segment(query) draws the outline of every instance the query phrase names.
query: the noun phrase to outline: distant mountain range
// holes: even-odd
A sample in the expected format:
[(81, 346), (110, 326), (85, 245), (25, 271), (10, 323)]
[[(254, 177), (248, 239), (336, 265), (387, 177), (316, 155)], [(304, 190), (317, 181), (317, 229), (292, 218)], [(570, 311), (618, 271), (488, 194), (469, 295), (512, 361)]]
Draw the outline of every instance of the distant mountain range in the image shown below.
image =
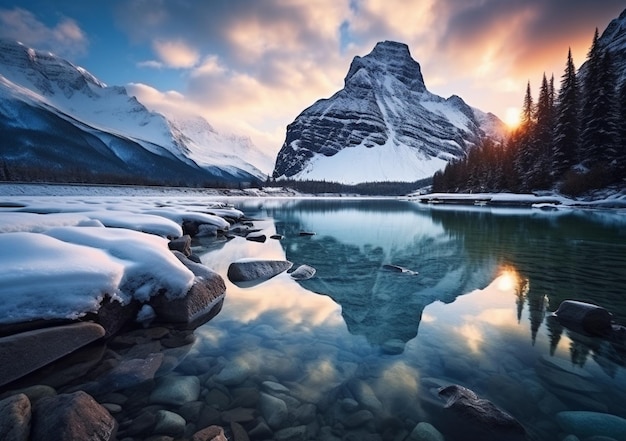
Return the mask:
[(134, 97), (128, 95), (124, 87), (108, 87), (84, 69), (50, 53), (34, 50), (14, 41), (0, 39), (0, 161), (2, 174), (21, 173), (26, 179), (50, 176), (75, 176), (88, 181), (142, 182), (191, 185), (214, 185), (223, 183), (254, 182), (265, 179), (265, 174), (258, 168), (271, 163), (271, 159), (254, 146), (248, 138), (218, 133), (201, 117), (183, 119), (170, 117), (149, 110)]
[(470, 107), (458, 96), (454, 95), (446, 99), (429, 92), (426, 88), (419, 63), (412, 58), (406, 44), (387, 41), (378, 43), (369, 55), (354, 58), (347, 74), (344, 88), (327, 99), (321, 99), (305, 110), (287, 127), (286, 139), (278, 155), (272, 177), (279, 179), (322, 180), (351, 184), (366, 182), (391, 181), (410, 182), (429, 177), (451, 160), (465, 156), (466, 151), (485, 137), (502, 138), (505, 132), (504, 124), (495, 115)]

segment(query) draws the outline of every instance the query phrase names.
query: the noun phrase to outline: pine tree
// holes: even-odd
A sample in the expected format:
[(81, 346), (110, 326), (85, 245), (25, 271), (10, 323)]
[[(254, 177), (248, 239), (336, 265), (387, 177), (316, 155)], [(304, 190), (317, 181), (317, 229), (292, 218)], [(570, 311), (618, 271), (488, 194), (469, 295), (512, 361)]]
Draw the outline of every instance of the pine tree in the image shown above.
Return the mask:
[(516, 155), (514, 161), (517, 176), (519, 177), (519, 186), (518, 191), (526, 191), (530, 190), (532, 185), (529, 174), (533, 167), (536, 150), (536, 145), (534, 141), (535, 119), (535, 108), (531, 92), (530, 83), (528, 81), (524, 99), (521, 117), (521, 122), (516, 135)]
[(550, 171), (546, 169), (546, 165), (552, 162), (551, 155), (552, 149), (553, 105), (552, 107), (553, 99), (549, 84), (544, 73), (535, 112), (535, 121), (532, 140), (533, 146), (533, 155), (534, 155), (527, 171), (529, 185), (532, 189), (539, 188), (546, 188), (551, 184)]
[(618, 142), (616, 155), (617, 159), (616, 178), (621, 179), (626, 179), (626, 81), (623, 81), (618, 91), (618, 98), (619, 120), (621, 123), (619, 127), (619, 142)]
[(576, 163), (580, 142), (579, 99), (579, 90), (578, 79), (572, 57), (571, 48), (568, 53), (565, 71), (561, 80), (561, 84), (556, 105), (555, 114), (554, 140), (552, 158), (552, 169), (557, 178), (570, 168)]
[(598, 29), (596, 28), (591, 47), (587, 55), (586, 70), (583, 80), (581, 114), (581, 132), (580, 161), (589, 167), (597, 164), (601, 155), (602, 146), (597, 136), (600, 131), (600, 107), (602, 91), (601, 85), (602, 53), (598, 42), (599, 38)]

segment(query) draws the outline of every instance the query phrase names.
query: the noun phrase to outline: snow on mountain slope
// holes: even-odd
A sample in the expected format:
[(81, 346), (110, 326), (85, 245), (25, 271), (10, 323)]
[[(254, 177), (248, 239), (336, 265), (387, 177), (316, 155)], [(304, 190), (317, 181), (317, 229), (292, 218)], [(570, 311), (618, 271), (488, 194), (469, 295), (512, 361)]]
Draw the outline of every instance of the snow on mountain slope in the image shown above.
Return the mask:
[(261, 155), (249, 140), (217, 134), (205, 120), (190, 125), (182, 121), (171, 121), (162, 114), (150, 111), (134, 97), (128, 95), (124, 87), (108, 87), (85, 70), (52, 54), (31, 49), (17, 42), (0, 39), (0, 92), (4, 98), (0, 108), (14, 139), (2, 141), (11, 144), (13, 155), (7, 150), (10, 160), (15, 158), (18, 144), (21, 157), (43, 162), (41, 146), (38, 151), (27, 149), (35, 140), (44, 138), (57, 147), (48, 150), (56, 153), (53, 163), (60, 167), (82, 167), (79, 157), (67, 155), (63, 160), (62, 143), (63, 132), (74, 137), (68, 143), (79, 149), (80, 138), (84, 136), (84, 154), (95, 164), (95, 154), (107, 157), (98, 173), (162, 174), (173, 180), (179, 177), (193, 177), (194, 181), (219, 179), (234, 180), (264, 179), (264, 174), (247, 160), (247, 156), (262, 163)]
[(363, 57), (355, 57), (346, 76), (344, 88), (328, 99), (321, 99), (305, 110), (287, 127), (286, 139), (278, 155), (273, 173), (274, 178), (309, 179), (322, 179), (351, 184), (362, 182), (385, 181), (413, 181), (431, 176), (437, 170), (443, 167), (449, 160), (463, 156), (468, 149), (487, 136), (501, 137), (504, 132), (504, 124), (496, 117), (471, 108), (457, 95), (445, 99), (426, 90), (419, 63), (411, 57), (408, 47), (401, 43), (386, 41), (377, 44), (370, 54)]

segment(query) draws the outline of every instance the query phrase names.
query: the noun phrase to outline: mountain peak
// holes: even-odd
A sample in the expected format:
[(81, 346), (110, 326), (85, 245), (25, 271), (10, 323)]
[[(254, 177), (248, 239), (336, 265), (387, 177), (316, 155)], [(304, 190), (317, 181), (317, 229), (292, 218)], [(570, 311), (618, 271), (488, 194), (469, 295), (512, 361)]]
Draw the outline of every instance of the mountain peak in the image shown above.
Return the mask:
[(381, 77), (390, 75), (403, 83), (410, 89), (417, 92), (424, 92), (426, 88), (419, 63), (413, 59), (410, 53), (409, 48), (406, 44), (393, 41), (385, 41), (377, 43), (373, 50), (367, 55), (363, 57), (358, 56), (354, 57), (347, 75), (345, 81), (346, 88), (349, 88), (353, 83), (352, 79), (356, 79), (356, 87), (363, 86), (363, 73), (358, 72), (366, 72), (369, 77)]

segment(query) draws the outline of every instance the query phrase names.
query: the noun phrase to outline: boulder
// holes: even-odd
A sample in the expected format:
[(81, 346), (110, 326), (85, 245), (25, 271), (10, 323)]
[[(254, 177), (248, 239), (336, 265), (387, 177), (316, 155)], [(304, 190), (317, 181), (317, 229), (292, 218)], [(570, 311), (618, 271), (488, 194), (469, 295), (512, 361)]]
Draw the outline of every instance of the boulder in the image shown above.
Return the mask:
[(81, 386), (83, 390), (96, 396), (108, 392), (113, 392), (131, 387), (153, 379), (156, 373), (163, 363), (163, 354), (159, 352), (153, 353), (141, 358), (123, 359), (109, 371), (99, 376), (97, 380)]
[(269, 279), (291, 268), (293, 264), (292, 262), (280, 260), (253, 260), (243, 259), (230, 264), (228, 269), (227, 276), (230, 281), (234, 283), (241, 282), (248, 282)]
[(35, 330), (0, 338), (0, 381), (0, 386), (7, 384), (52, 362), (59, 359), (92, 342), (101, 338), (105, 335), (105, 329), (98, 324), (84, 322)]
[(186, 256), (190, 256), (192, 254), (191, 249), (191, 236), (187, 234), (177, 238), (171, 240), (168, 244), (169, 249), (173, 251), (177, 251), (181, 253)]
[(459, 425), (457, 429), (468, 436), (468, 439), (497, 440), (521, 441), (526, 439), (525, 430), (517, 420), (487, 400), (479, 398), (473, 391), (458, 385), (452, 385), (438, 389), (439, 395), (447, 400), (444, 407), (451, 410), (457, 415)]
[(72, 441), (76, 440), (95, 441), (107, 441), (114, 440), (116, 436), (117, 425), (115, 420), (106, 409), (99, 404), (89, 395), (81, 391), (70, 394), (61, 394), (54, 397), (43, 398), (34, 405), (31, 424), (31, 441)]
[(226, 289), (224, 281), (221, 276), (204, 265), (191, 261), (180, 252), (174, 251), (175, 256), (196, 276), (193, 285), (185, 297), (171, 300), (163, 295), (152, 297), (149, 304), (154, 310), (159, 320), (175, 323), (185, 323), (192, 326), (201, 324), (209, 320), (217, 314), (221, 309)]
[(563, 326), (577, 330), (581, 330), (589, 334), (599, 336), (606, 336), (610, 334), (612, 330), (612, 315), (604, 308), (593, 304), (571, 300), (565, 300), (560, 304), (558, 309), (552, 314)]
[(31, 412), (31, 402), (25, 394), (16, 394), (0, 401), (0, 439), (7, 441), (28, 441), (30, 432)]
[(295, 280), (306, 280), (311, 278), (315, 275), (316, 271), (313, 267), (306, 265), (301, 265), (289, 274)]

